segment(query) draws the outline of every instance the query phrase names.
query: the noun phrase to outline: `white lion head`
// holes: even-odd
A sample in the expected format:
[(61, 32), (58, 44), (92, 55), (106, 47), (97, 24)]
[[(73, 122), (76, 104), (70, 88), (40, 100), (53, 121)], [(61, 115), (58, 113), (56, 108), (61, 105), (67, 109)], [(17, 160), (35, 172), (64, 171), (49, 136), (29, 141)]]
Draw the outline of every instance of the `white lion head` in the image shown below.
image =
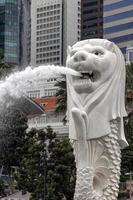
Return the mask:
[[(111, 120), (119, 118), (123, 120), (123, 116), (126, 116), (124, 96), (125, 94), (125, 65), (124, 58), (119, 48), (113, 43), (107, 40), (103, 39), (90, 39), (88, 40), (80, 41), (73, 46), (68, 48), (68, 55), (66, 63), (67, 67), (74, 69), (80, 72), (82, 76), (80, 77), (74, 77), (70, 75), (67, 76), (68, 98), (68, 111), (71, 119), (71, 111), (75, 106), (81, 110), (87, 112), (88, 120), (94, 118), (93, 123), (100, 117), (109, 123)], [(95, 137), (100, 137), (109, 133), (109, 128), (108, 131), (104, 130), (103, 133), (96, 134), (92, 133)], [(121, 133), (120, 133), (122, 140), (126, 142), (123, 131), (123, 127), (121, 122)], [(93, 137), (93, 136), (90, 137), (88, 132), (88, 139)], [(105, 124), (105, 122), (102, 123)]]

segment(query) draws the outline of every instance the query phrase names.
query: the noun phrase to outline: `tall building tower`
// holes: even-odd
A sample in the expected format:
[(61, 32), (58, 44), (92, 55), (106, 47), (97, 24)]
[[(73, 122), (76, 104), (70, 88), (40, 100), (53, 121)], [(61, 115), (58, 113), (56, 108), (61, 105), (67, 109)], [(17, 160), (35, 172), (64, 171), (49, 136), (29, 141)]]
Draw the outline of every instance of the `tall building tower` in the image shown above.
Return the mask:
[(37, 0), (32, 0), (31, 9), (31, 20), (32, 18), (31, 25), (31, 64), (34, 66), (45, 63), (56, 64), (60, 64), (61, 66), (62, 60), (62, 25), (62, 0), (41, 0), (35, 1)]
[(66, 55), (66, 49), (68, 45), (72, 45), (80, 39), (80, 12), (79, 14), (80, 1), (78, 0), (72, 0), (74, 1), (68, 0), (32, 0), (31, 7), (31, 20), (32, 18), (31, 25), (31, 64), (34, 66), (42, 64), (50, 64), (61, 65), (65, 63)]
[(102, 38), (103, 36), (103, 0), (81, 0), (81, 38), (82, 40), (92, 38)]
[(65, 65), (67, 52), (67, 48), (69, 45), (71, 46), (81, 39), (81, 0), (64, 0), (62, 1), (63, 7), (63, 40), (63, 65)]
[(104, 38), (106, 38), (116, 43), (120, 48), (125, 55), (126, 53), (126, 49), (127, 47), (132, 45), (133, 47), (133, 1), (131, 0), (105, 0), (104, 3), (104, 16), (103, 21), (104, 23), (103, 28)]
[(19, 30), (20, 26), (19, 22), (20, 10), (20, 1), (15, 0), (13, 1), (8, 0), (6, 1), (0, 1), (0, 40), (0, 48), (2, 49), (4, 60), (5, 62), (14, 64), (19, 65), (19, 57), (20, 51), (19, 44)]
[[(30, 28), (29, 24), (28, 26), (26, 25), (29, 21), (29, 20), (30, 15), (26, 13), (29, 12), (30, 13), (29, 0), (5, 0), (7, 1), (0, 0), (0, 47), (3, 54), (3, 58), (5, 62), (10, 63), (14, 65), (20, 66), (21, 65), (27, 65), (27, 56), (26, 54), (27, 50), (27, 45), (29, 45), (28, 40), (30, 41), (30, 38), (28, 38), (25, 32), (26, 29), (29, 30), (28, 27)], [(28, 16), (28, 18), (25, 17)]]
[(30, 62), (31, 43), (31, 0), (21, 0), (20, 19), (20, 65), (24, 67), (28, 66), (28, 65)]

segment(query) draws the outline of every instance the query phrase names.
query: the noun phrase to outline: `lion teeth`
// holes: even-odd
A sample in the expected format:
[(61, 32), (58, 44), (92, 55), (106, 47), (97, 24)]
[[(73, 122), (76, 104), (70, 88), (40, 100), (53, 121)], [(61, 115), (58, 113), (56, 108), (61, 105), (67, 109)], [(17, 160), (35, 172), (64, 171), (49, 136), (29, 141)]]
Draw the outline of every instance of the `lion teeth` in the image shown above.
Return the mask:
[(94, 81), (94, 75), (92, 71), (86, 72), (88, 71), (84, 71), (80, 72), (82, 75), (82, 77), (80, 77), (81, 80), (86, 79), (91, 79), (89, 80)]
[(80, 79), (78, 80), (75, 81), (76, 86), (77, 84), (82, 85), (86, 84), (84, 85), (89, 84), (91, 83), (91, 80), (89, 79)]

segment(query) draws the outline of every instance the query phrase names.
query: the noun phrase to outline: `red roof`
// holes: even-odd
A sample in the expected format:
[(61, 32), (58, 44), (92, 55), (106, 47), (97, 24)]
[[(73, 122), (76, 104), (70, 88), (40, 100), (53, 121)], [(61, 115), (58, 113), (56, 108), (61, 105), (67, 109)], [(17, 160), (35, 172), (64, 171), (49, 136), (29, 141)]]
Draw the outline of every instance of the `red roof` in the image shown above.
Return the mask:
[(32, 100), (34, 101), (40, 105), (41, 106), (42, 106), (45, 111), (52, 111), (56, 109), (57, 101), (57, 97), (47, 97), (43, 98), (36, 98)]

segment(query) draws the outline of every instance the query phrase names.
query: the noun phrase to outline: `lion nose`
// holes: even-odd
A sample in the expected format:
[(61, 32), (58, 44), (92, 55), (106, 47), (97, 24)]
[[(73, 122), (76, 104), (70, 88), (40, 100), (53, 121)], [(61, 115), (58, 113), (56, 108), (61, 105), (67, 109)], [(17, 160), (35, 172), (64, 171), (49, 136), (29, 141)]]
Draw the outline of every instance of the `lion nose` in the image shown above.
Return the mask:
[(74, 56), (74, 62), (79, 62), (86, 61), (87, 60), (87, 56), (85, 52), (77, 52)]

